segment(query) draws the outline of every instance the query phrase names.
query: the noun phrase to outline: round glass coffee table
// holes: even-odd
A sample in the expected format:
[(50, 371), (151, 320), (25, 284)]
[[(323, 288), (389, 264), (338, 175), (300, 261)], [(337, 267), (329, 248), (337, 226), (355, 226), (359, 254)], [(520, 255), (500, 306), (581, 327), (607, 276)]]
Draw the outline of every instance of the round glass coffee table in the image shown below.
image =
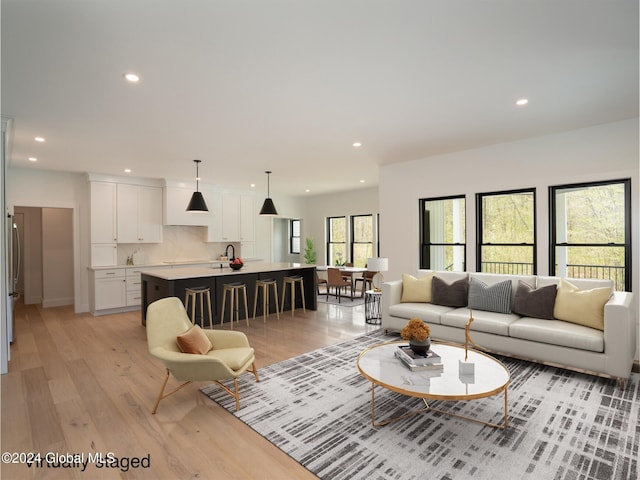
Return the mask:
[[(473, 350), (468, 350), (467, 362), (473, 364), (473, 374), (460, 373), (460, 363), (465, 361), (465, 349), (461, 346), (433, 342), (430, 349), (442, 357), (442, 368), (430, 370), (412, 371), (395, 356), (395, 352), (401, 344), (406, 346), (406, 342), (391, 342), (370, 347), (359, 354), (357, 362), (358, 371), (372, 383), (372, 426), (380, 426), (426, 411), (434, 411), (495, 427), (504, 429), (508, 427), (508, 386), (510, 382), (510, 373), (502, 363), (489, 355)], [(466, 401), (497, 395), (504, 391), (504, 416), (501, 425), (433, 408), (428, 405), (427, 400)], [(375, 413), (375, 386), (405, 395), (424, 400), (425, 407), (399, 416), (376, 422)]]

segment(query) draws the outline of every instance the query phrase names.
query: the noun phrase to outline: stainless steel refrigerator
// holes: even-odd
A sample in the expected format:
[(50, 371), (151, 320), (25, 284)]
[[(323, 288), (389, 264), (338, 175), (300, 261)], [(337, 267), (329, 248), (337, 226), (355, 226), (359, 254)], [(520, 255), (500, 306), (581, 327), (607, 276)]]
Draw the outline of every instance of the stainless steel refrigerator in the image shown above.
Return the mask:
[(6, 244), (7, 248), (6, 256), (7, 260), (7, 274), (8, 298), (6, 303), (7, 307), (7, 334), (10, 342), (14, 342), (15, 322), (15, 305), (20, 296), (18, 288), (20, 277), (21, 263), (20, 232), (16, 223), (12, 215), (7, 215), (7, 240)]

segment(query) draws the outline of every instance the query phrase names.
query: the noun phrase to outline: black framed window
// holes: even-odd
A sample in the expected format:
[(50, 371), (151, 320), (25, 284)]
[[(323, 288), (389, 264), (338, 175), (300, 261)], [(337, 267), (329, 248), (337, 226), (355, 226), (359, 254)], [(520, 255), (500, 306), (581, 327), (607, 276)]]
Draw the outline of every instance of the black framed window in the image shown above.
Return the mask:
[(374, 236), (373, 215), (369, 214), (367, 215), (361, 215), (351, 216), (351, 259), (355, 267), (364, 267), (367, 263), (368, 258), (373, 257)]
[(327, 265), (344, 265), (347, 261), (347, 223), (345, 215), (338, 217), (327, 217)]
[(476, 269), (480, 272), (528, 275), (537, 273), (536, 260), (537, 256), (536, 237), (536, 189), (523, 189), (517, 190), (476, 194), (476, 220), (477, 236)]
[(420, 219), (420, 268), (438, 270), (465, 271), (466, 261), (466, 199), (464, 195), (456, 196), (423, 199), (419, 199)]
[(292, 219), (290, 222), (290, 226), (289, 253), (294, 254), (300, 254), (301, 245), (300, 234), (300, 227), (301, 225), (300, 220)]
[(584, 183), (549, 187), (550, 209), (550, 262), (549, 271), (558, 276), (576, 278), (613, 279), (616, 290), (631, 291), (631, 179), (618, 180)]

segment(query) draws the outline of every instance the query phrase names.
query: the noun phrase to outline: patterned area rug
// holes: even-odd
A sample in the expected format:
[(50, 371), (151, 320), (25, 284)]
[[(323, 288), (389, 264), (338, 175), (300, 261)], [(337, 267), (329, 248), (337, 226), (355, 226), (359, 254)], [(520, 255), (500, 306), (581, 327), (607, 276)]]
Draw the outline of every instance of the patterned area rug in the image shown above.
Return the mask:
[[(358, 373), (356, 363), (358, 353), (368, 346), (398, 338), (378, 331), (260, 369), (261, 382), (256, 383), (251, 374), (240, 377), (241, 410), (236, 413), (233, 399), (215, 385), (201, 388), (203, 392), (316, 475), (322, 479), (438, 479), (447, 480), (580, 479), (625, 480), (638, 478), (638, 461), (640, 442), (640, 375), (633, 374), (624, 391), (613, 381), (507, 358), (500, 358), (510, 370), (512, 379), (509, 391), (509, 428), (505, 431), (434, 412), (423, 413), (379, 428), (371, 426), (371, 384)], [(431, 406), (497, 423), (502, 420), (504, 396), (465, 402), (433, 402)], [(420, 401), (376, 387), (376, 418), (395, 416), (420, 406)]]

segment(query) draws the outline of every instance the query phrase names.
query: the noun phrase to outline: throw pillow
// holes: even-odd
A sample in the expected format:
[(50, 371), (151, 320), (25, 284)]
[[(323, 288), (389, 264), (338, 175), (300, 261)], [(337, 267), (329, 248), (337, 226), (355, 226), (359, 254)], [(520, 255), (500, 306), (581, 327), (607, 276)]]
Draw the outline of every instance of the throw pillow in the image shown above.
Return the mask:
[(557, 319), (590, 327), (595, 329), (604, 330), (604, 306), (612, 294), (612, 289), (609, 287), (604, 287), (587, 290), (581, 290), (576, 286), (562, 278), (558, 286), (554, 310), (554, 317)]
[(402, 279), (402, 287), (403, 285), (401, 302), (412, 302), (429, 303), (431, 300), (431, 286), (434, 273), (430, 273), (422, 277), (418, 278), (408, 274), (403, 274)]
[(468, 282), (467, 278), (464, 278), (449, 284), (444, 280), (435, 275), (432, 280), (431, 303), (444, 306), (459, 307), (463, 307), (467, 306), (468, 286)]
[(490, 286), (476, 278), (471, 277), (469, 287), (468, 306), (473, 309), (501, 313), (511, 313), (511, 291), (512, 285), (511, 280), (507, 280), (496, 283)]
[(183, 353), (198, 354), (204, 355), (214, 348), (209, 339), (198, 325), (194, 325), (186, 332), (177, 337), (177, 342), (180, 349)]
[(554, 320), (554, 307), (556, 299), (557, 288), (556, 285), (549, 285), (535, 289), (525, 282), (520, 280), (515, 296), (514, 303), (514, 312), (522, 316)]

